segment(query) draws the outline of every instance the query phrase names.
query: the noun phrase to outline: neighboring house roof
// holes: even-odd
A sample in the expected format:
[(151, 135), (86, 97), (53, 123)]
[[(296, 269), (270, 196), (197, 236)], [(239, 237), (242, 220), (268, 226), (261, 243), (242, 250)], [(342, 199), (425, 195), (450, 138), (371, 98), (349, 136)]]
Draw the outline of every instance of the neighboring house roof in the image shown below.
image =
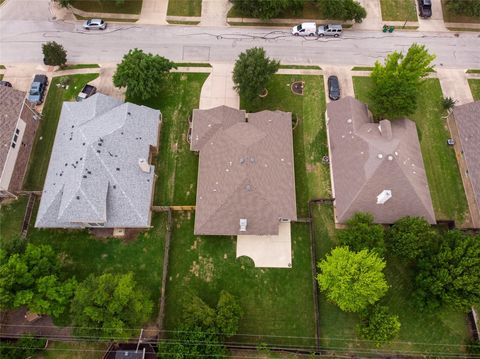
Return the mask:
[(392, 223), (405, 216), (417, 216), (425, 218), (429, 223), (436, 223), (415, 123), (406, 119), (392, 121), (384, 120), (379, 123), (373, 123), (366, 105), (351, 97), (347, 97), (340, 100), (329, 103), (327, 107), (327, 124), (333, 187), (335, 200), (335, 217), (337, 223), (345, 223), (356, 212), (370, 212), (377, 223)]
[[(291, 113), (276, 111), (265, 111), (249, 114), (247, 123), (244, 112), (223, 106), (208, 110), (194, 110), (193, 115), (191, 149), (200, 152), (196, 205), (195, 234), (215, 235), (278, 235), (280, 219), (296, 220), (296, 211), (292, 126)], [(240, 231), (240, 219), (247, 219), (246, 231)]]
[(454, 119), (459, 133), (461, 145), (468, 172), (468, 177), (471, 181), (477, 206), (480, 206), (480, 101), (478, 101), (455, 107), (453, 111)]
[(147, 165), (148, 173), (141, 170), (139, 163), (140, 159), (149, 160), (150, 146), (157, 146), (159, 133), (160, 112), (147, 107), (122, 102), (99, 93), (81, 102), (64, 102), (59, 122), (37, 218), (36, 227), (82, 227), (86, 223), (104, 223), (104, 227), (133, 228), (141, 228), (148, 227), (150, 222), (150, 210), (154, 179), (154, 168)]
[(0, 174), (2, 173), (12, 141), (18, 120), (20, 116), (23, 104), (25, 100), (26, 93), (6, 86), (0, 86)]

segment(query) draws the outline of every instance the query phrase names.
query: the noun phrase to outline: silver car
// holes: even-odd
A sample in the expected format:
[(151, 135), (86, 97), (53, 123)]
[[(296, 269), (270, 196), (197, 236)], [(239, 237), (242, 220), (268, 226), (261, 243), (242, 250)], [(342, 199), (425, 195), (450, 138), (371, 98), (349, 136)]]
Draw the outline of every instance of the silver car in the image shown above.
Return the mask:
[(97, 29), (102, 30), (106, 29), (107, 25), (105, 21), (101, 19), (87, 19), (83, 24), (83, 28), (87, 30), (93, 29)]

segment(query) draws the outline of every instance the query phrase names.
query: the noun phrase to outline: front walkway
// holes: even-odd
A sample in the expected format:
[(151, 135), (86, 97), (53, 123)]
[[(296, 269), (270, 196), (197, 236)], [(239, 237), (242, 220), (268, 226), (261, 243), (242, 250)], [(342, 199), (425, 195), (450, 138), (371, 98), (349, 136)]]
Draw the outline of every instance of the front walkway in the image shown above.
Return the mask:
[(203, 0), (202, 3), (201, 19), (200, 26), (228, 26), (226, 19), (228, 12), (233, 5), (229, 0)]
[(142, 7), (140, 15), (140, 19), (136, 23), (143, 24), (167, 25), (166, 17), (167, 16), (168, 0), (143, 0)]

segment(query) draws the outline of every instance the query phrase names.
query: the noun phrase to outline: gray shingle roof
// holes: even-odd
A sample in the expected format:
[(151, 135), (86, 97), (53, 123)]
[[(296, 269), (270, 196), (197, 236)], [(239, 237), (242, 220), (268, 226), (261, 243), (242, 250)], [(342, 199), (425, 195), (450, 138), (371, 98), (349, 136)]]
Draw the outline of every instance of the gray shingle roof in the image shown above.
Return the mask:
[(475, 196), (476, 203), (480, 208), (480, 101), (479, 101), (455, 107), (453, 111), (454, 119), (459, 132), (460, 140), (463, 153), (468, 171), (468, 176), (471, 182)]
[(36, 222), (36, 227), (82, 227), (86, 223), (103, 223), (106, 228), (139, 228), (148, 227), (150, 222), (150, 210), (154, 179), (154, 169), (152, 165), (149, 173), (143, 172), (138, 163), (139, 159), (149, 160), (150, 146), (157, 146), (160, 122), (160, 112), (147, 107), (122, 102), (99, 93), (81, 102), (64, 102), (62, 109)]
[[(338, 101), (329, 103), (327, 107), (327, 122), (331, 168), (335, 201), (335, 218), (338, 223), (345, 223), (354, 213), (359, 211), (372, 213), (377, 223), (392, 223), (404, 216), (416, 216), (423, 217), (430, 223), (436, 223), (415, 123), (406, 119), (373, 123), (369, 116), (367, 106), (351, 97), (347, 97)], [(384, 190), (391, 191), (391, 197), (382, 205), (380, 196)]]
[[(195, 234), (217, 235), (277, 235), (280, 218), (296, 220), (296, 210), (291, 113), (266, 111), (249, 114), (247, 123), (245, 119), (245, 112), (223, 106), (207, 110), (194, 110), (191, 148), (200, 152), (196, 205)], [(240, 233), (240, 219), (247, 219), (247, 230)]]

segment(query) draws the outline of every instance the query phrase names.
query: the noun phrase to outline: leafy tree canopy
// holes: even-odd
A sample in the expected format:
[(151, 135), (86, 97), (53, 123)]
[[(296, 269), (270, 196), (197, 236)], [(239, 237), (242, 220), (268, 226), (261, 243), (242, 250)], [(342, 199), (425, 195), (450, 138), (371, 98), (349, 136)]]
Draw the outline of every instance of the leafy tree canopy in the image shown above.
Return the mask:
[(282, 11), (286, 10), (293, 11), (297, 10), (302, 7), (304, 1), (300, 0), (233, 0), (235, 7), (239, 10), (245, 15), (257, 18), (265, 19), (269, 19), (274, 18), (279, 15)]
[(464, 0), (460, 1), (456, 0), (446, 0), (446, 5), (447, 9), (459, 15), (463, 15), (475, 17), (480, 17), (480, 0)]
[(137, 330), (131, 328), (138, 328), (148, 319), (152, 312), (153, 304), (142, 289), (135, 282), (132, 272), (125, 274), (115, 274), (107, 273), (100, 276), (90, 276), (78, 286), (71, 306), (74, 324), (78, 328), (75, 333), (80, 336), (87, 335), (93, 335), (98, 337), (114, 339), (125, 339), (137, 335)]
[(22, 336), (19, 340), (15, 341), (11, 341), (2, 339), (0, 342), (0, 358), (5, 359), (14, 359), (27, 358), (31, 357), (36, 353), (40, 351), (45, 347), (46, 341), (45, 339), (40, 339), (34, 338), (30, 336)]
[(421, 255), (423, 250), (432, 244), (437, 235), (437, 233), (424, 218), (416, 217), (404, 217), (396, 222), (387, 232), (387, 247), (395, 256), (409, 260), (417, 259)]
[(449, 231), (439, 238), (439, 243), (423, 253), (423, 257), (419, 260), (416, 281), (416, 294), (421, 308), (432, 309), (445, 305), (458, 308), (468, 308), (475, 303), (480, 303), (480, 236), (471, 236), (458, 231)]
[(353, 0), (316, 0), (318, 5), (322, 10), (325, 17), (331, 19), (337, 19), (345, 21), (349, 20), (353, 20), (360, 24), (367, 15), (365, 8), (358, 2)]
[(148, 54), (139, 49), (132, 49), (123, 58), (122, 62), (118, 65), (115, 73), (113, 77), (113, 83), (117, 88), (126, 87), (126, 94), (127, 98), (138, 98), (145, 100), (159, 95), (171, 69), (176, 67), (174, 63), (167, 59), (158, 55)]
[(42, 50), (44, 57), (44, 64), (52, 66), (64, 66), (67, 61), (67, 53), (63, 46), (53, 41), (42, 44)]
[(374, 219), (370, 213), (359, 212), (346, 222), (346, 229), (338, 231), (338, 237), (341, 244), (347, 246), (354, 251), (358, 251), (365, 249), (373, 250), (379, 254), (383, 254), (384, 250), (384, 229), (382, 225), (373, 223)]
[(429, 54), (424, 45), (413, 44), (409, 49), (406, 55), (395, 51), (387, 56), (384, 66), (377, 61), (371, 75), (374, 85), (370, 95), (372, 102), (372, 106), (374, 113), (382, 118), (397, 119), (411, 114), (415, 112), (417, 105), (417, 100), (423, 79), (429, 72), (433, 71), (432, 62), (436, 56)]
[(266, 87), (270, 79), (279, 70), (279, 62), (271, 59), (267, 57), (264, 49), (255, 47), (247, 50), (239, 55), (234, 67), (233, 76), (234, 87), (241, 97), (251, 100), (255, 99)]
[(335, 247), (327, 257), (318, 264), (320, 271), (317, 278), (320, 288), (320, 290), (324, 292), (328, 299), (338, 305), (343, 311), (350, 312), (358, 312), (364, 309), (369, 305), (373, 304), (383, 297), (388, 289), (388, 285), (383, 272), (386, 264), (376, 253), (364, 249), (357, 253), (350, 251), (348, 247)]
[(398, 316), (390, 314), (387, 307), (376, 305), (367, 309), (362, 315), (362, 321), (358, 328), (360, 336), (365, 339), (375, 341), (376, 346), (378, 347), (384, 343), (392, 340), (399, 333), (401, 325)]

